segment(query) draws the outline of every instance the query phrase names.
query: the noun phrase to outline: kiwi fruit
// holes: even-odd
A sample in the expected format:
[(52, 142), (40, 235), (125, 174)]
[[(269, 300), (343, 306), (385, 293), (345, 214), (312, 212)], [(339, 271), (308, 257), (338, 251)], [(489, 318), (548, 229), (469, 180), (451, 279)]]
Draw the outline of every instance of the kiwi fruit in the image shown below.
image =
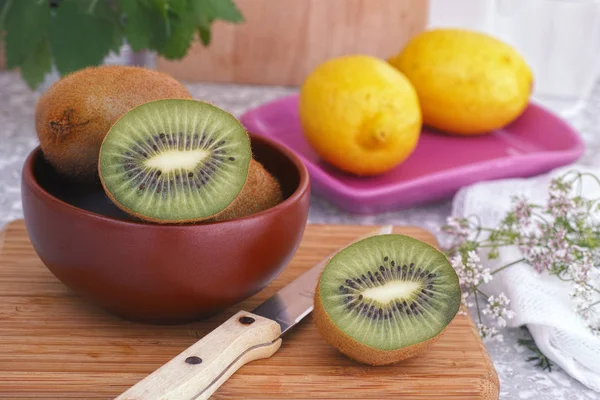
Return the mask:
[(253, 159), (250, 163), (248, 176), (246, 183), (240, 193), (227, 209), (217, 216), (214, 220), (219, 221), (237, 219), (260, 212), (279, 204), (282, 200), (282, 192), (278, 181), (265, 169), (261, 163)]
[(112, 126), (101, 145), (98, 166), (101, 182), (107, 195), (119, 208), (141, 219), (161, 223), (184, 223), (204, 220), (216, 216), (228, 208), (240, 193), (247, 180), (252, 155), (248, 133), (235, 117), (221, 109), (201, 101), (177, 99), (166, 99), (146, 103), (129, 111)]
[(383, 365), (397, 362), (423, 353), (435, 342), (457, 313), (461, 302), (461, 293), (457, 275), (445, 256), (434, 248), (418, 240), (404, 235), (391, 234), (366, 238), (347, 247), (332, 257), (322, 272), (315, 294), (314, 315), (317, 328), (325, 340), (352, 359), (370, 365)]
[(48, 89), (38, 101), (35, 113), (35, 126), (43, 154), (50, 164), (62, 175), (80, 182), (98, 182), (97, 167), (99, 152), (102, 141), (110, 128), (123, 114), (137, 106), (150, 101), (167, 98), (191, 99), (189, 92), (177, 81), (166, 74), (138, 67), (116, 66), (101, 66), (83, 69), (65, 76)]

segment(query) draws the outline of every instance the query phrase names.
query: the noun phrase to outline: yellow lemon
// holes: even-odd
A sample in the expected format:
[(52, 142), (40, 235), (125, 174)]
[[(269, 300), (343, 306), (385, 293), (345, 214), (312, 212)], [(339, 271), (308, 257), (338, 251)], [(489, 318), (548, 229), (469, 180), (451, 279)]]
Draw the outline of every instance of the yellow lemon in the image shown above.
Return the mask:
[(503, 127), (518, 117), (526, 108), (532, 87), (533, 80), (532, 71), (517, 51), (507, 44), (485, 34), (459, 29), (437, 29), (424, 32), (411, 39), (399, 55), (389, 60), (391, 64), (398, 68), (412, 82), (419, 96), (425, 124), (447, 132), (466, 135), (479, 134)]
[(358, 175), (374, 175), (388, 171), (406, 159), (416, 147), (421, 127), (421, 114), (416, 92), (404, 75), (384, 61), (370, 56), (355, 55), (337, 58), (327, 61), (316, 68), (308, 77), (301, 88), (299, 112), (304, 134), (309, 143), (322, 158), (342, 170)]

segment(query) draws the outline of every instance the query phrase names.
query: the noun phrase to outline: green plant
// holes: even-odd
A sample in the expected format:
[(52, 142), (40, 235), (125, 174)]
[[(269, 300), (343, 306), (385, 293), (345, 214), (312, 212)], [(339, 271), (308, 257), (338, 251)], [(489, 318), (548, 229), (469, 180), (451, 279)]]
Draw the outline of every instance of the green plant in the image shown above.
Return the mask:
[(23, 78), (31, 88), (37, 88), (54, 64), (61, 75), (92, 65), (98, 65), (112, 51), (118, 52), (125, 39), (134, 51), (151, 50), (168, 59), (179, 59), (185, 56), (196, 34), (206, 47), (210, 44), (212, 23), (217, 20), (239, 23), (243, 21), (243, 17), (232, 0), (0, 0), (0, 32), (4, 32), (3, 39), (5, 43), (7, 68), (19, 67)]
[(526, 338), (518, 339), (518, 344), (525, 347), (535, 354), (530, 356), (525, 360), (528, 362), (535, 362), (535, 367), (552, 372), (552, 368), (554, 365), (547, 356), (544, 355), (535, 342), (528, 331), (527, 327), (521, 327), (528, 337)]

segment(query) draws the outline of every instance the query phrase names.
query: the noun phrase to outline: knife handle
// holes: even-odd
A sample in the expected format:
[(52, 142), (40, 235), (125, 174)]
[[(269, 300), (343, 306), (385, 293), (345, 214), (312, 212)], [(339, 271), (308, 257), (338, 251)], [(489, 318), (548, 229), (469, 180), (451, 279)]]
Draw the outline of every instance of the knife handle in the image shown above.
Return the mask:
[(240, 311), (207, 335), (116, 398), (116, 400), (197, 400), (208, 399), (235, 371), (248, 362), (272, 356), (281, 346), (280, 325), (275, 321), (244, 311)]

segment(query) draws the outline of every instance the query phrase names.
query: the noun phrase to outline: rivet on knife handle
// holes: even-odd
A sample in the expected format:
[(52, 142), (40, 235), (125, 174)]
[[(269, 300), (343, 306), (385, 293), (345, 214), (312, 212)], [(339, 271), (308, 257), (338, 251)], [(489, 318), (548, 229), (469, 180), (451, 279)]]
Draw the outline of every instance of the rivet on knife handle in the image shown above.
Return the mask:
[(281, 339), (278, 339), (281, 333), (280, 325), (275, 321), (244, 311), (240, 311), (220, 326), (128, 390), (116, 398), (116, 400), (199, 400), (206, 399), (241, 366), (253, 360), (270, 357), (281, 347)]

